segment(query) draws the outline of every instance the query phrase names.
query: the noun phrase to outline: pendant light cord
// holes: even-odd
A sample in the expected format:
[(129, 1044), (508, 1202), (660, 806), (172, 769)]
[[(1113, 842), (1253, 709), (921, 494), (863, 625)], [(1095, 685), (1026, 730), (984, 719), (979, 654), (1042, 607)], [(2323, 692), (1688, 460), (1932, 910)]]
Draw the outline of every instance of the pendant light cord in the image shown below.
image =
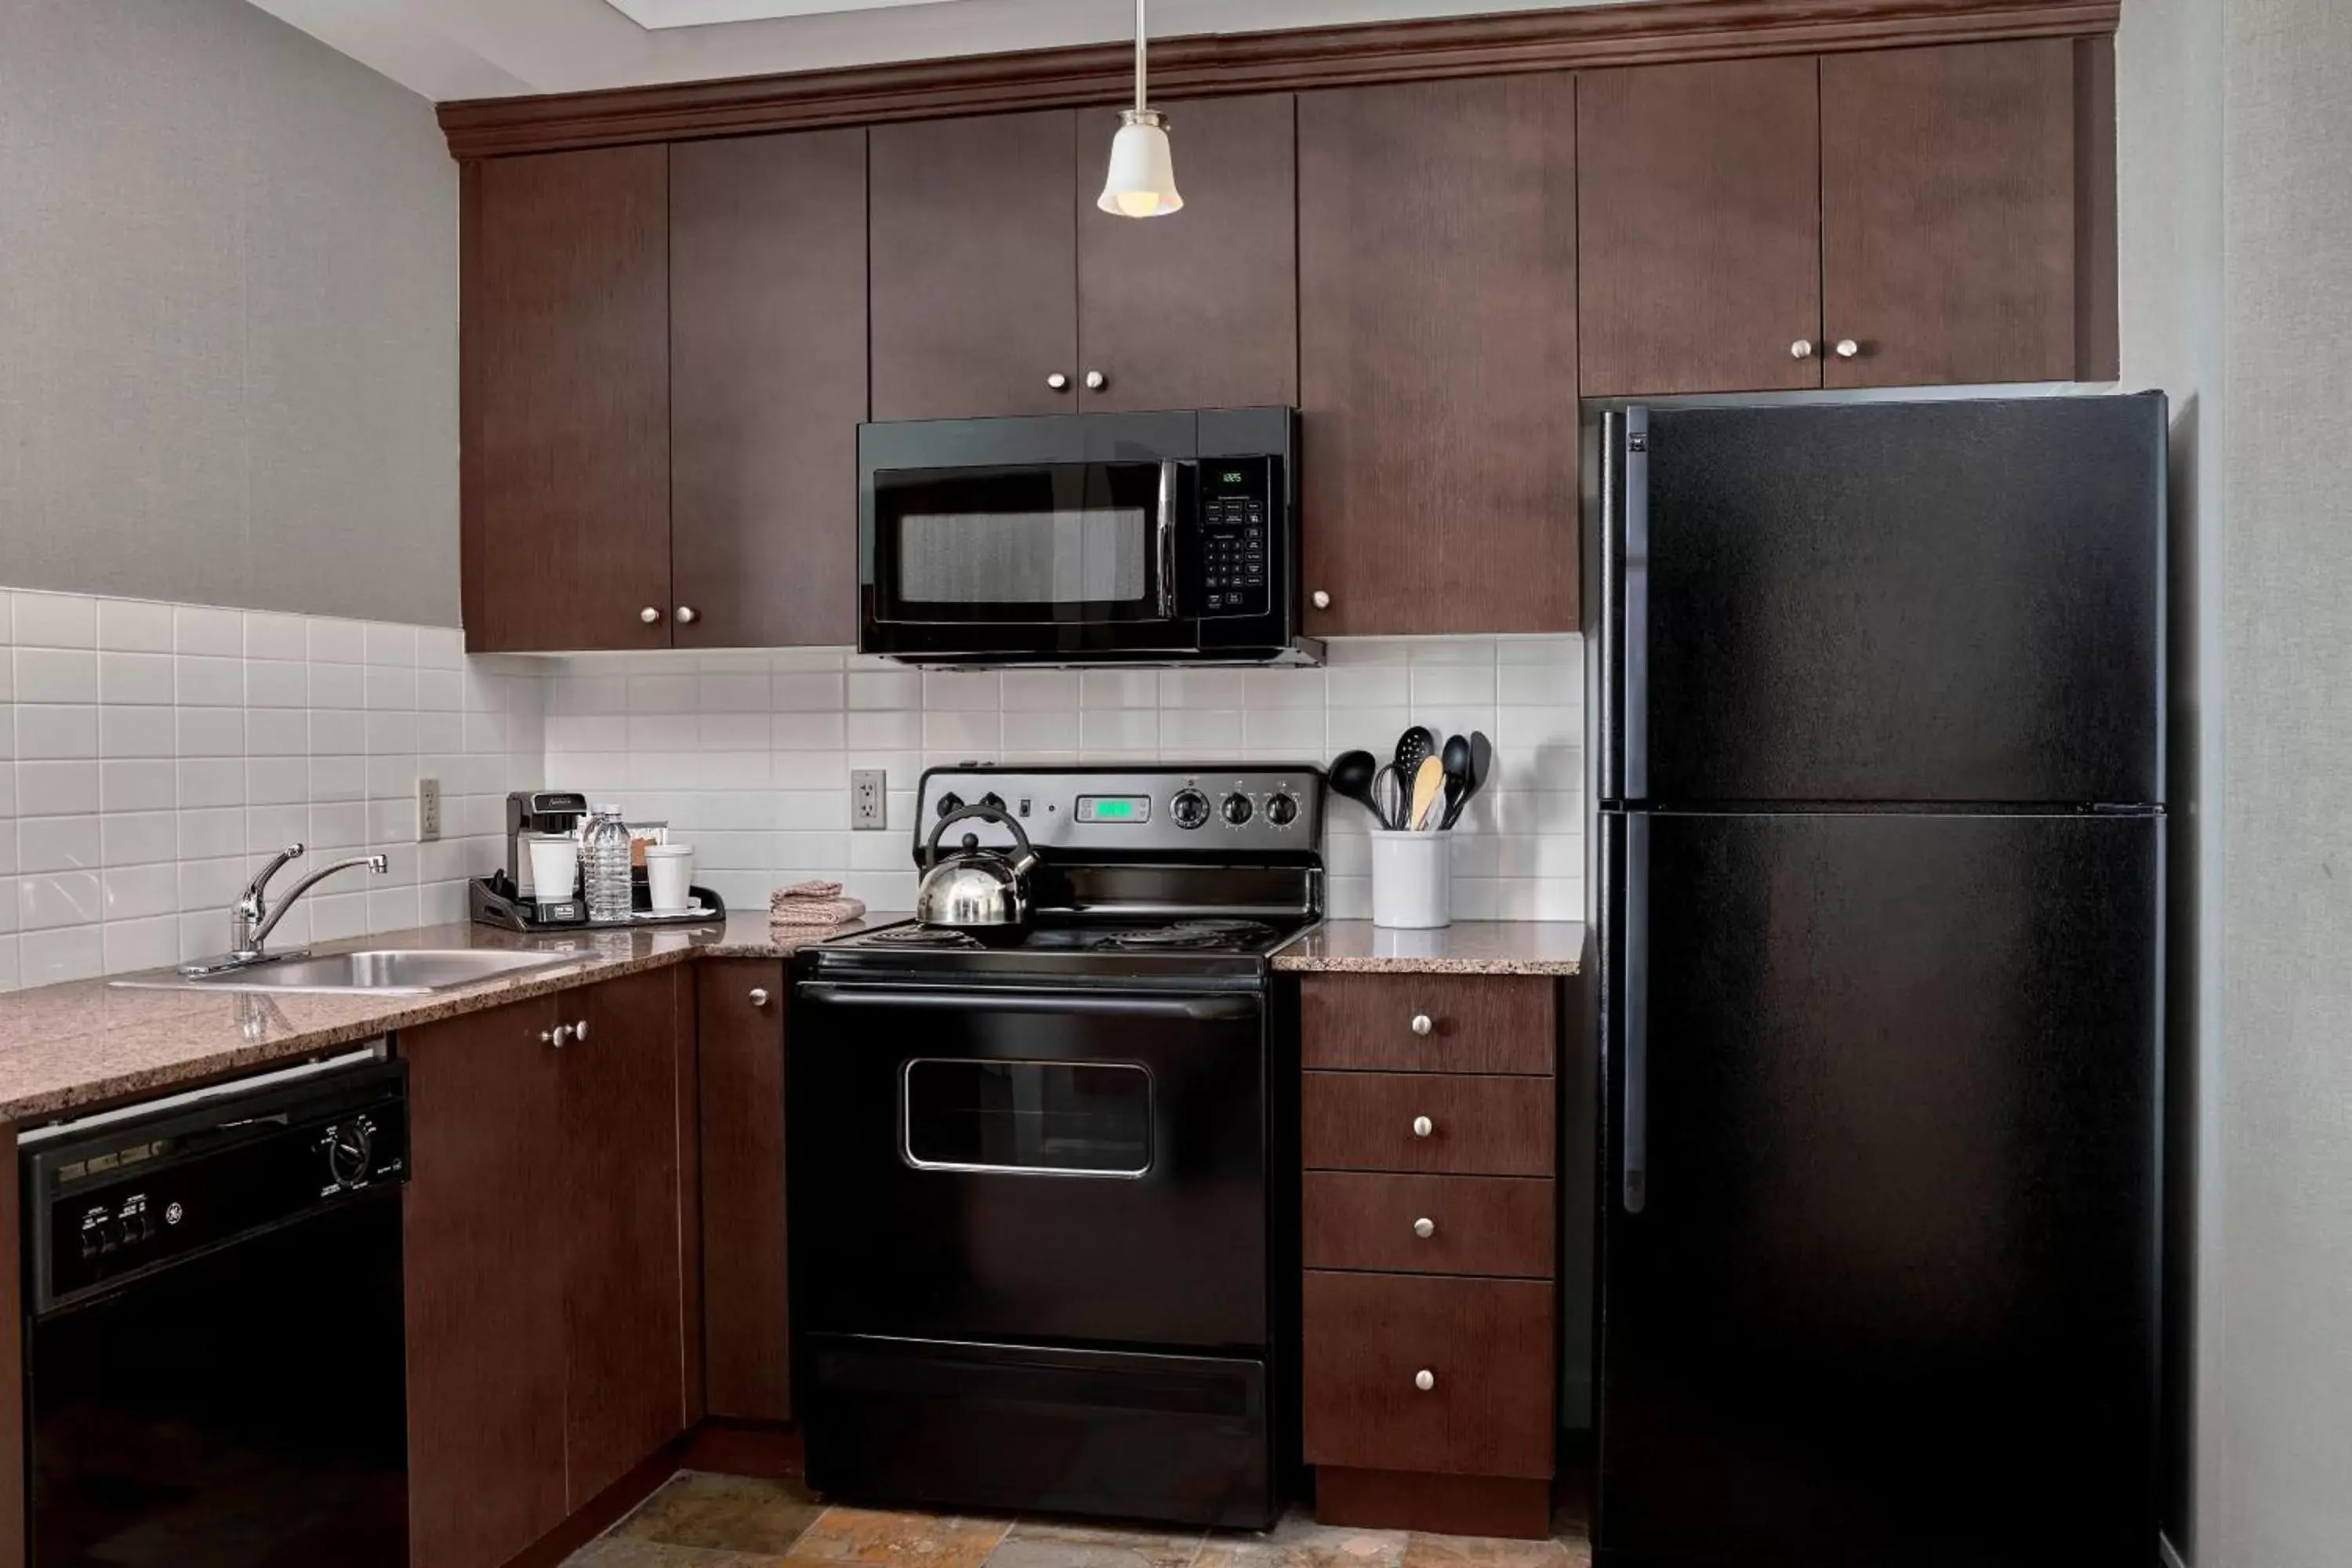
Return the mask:
[(1139, 113), (1147, 110), (1146, 90), (1147, 52), (1146, 38), (1146, 0), (1136, 0), (1135, 14), (1135, 110)]

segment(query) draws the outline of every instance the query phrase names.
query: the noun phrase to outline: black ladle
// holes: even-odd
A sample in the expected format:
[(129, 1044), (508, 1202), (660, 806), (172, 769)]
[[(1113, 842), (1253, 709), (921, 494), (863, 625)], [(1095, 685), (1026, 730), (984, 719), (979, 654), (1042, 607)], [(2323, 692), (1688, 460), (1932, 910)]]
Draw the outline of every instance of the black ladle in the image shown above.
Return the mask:
[(1327, 782), (1333, 792), (1362, 805), (1379, 820), (1382, 816), (1370, 791), (1379, 765), (1368, 751), (1353, 750), (1342, 753), (1332, 762), (1327, 773)]
[(1446, 740), (1441, 756), (1445, 783), (1444, 787), (1446, 802), (1441, 823), (1443, 828), (1452, 828), (1470, 792), (1473, 744), (1464, 736), (1455, 733)]

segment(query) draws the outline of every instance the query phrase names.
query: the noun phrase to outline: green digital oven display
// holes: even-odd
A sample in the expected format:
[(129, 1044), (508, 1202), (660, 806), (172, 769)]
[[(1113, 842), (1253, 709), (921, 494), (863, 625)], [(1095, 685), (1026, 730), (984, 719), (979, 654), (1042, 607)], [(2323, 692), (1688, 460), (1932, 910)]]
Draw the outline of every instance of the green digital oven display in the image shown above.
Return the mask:
[(1150, 802), (1148, 796), (1080, 796), (1076, 803), (1076, 819), (1082, 823), (1137, 823), (1149, 821)]

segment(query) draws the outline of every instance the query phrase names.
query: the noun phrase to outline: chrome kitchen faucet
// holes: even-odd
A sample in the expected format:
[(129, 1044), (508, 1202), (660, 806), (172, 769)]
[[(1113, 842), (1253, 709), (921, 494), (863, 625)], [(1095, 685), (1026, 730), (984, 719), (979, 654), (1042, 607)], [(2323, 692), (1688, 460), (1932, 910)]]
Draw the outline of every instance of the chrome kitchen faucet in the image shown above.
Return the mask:
[(262, 963), (308, 956), (307, 948), (272, 954), (265, 950), (266, 940), (293, 905), (316, 884), (337, 872), (363, 867), (379, 876), (388, 873), (388, 858), (381, 854), (357, 857), (326, 866), (304, 878), (274, 904), (265, 901), (268, 884), (278, 870), (305, 853), (305, 846), (298, 841), (283, 849), (252, 879), (230, 910), (230, 951), (224, 955), (179, 965), (178, 972), (187, 979), (227, 973)]

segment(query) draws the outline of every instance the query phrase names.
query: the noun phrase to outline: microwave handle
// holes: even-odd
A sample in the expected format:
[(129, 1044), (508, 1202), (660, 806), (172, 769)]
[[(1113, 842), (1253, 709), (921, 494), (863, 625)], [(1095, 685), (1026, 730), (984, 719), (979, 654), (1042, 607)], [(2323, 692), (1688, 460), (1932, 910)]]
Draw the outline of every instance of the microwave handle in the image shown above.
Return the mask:
[(1159, 569), (1159, 612), (1162, 620), (1174, 620), (1177, 615), (1175, 522), (1178, 505), (1178, 461), (1170, 458), (1160, 463), (1156, 538)]

